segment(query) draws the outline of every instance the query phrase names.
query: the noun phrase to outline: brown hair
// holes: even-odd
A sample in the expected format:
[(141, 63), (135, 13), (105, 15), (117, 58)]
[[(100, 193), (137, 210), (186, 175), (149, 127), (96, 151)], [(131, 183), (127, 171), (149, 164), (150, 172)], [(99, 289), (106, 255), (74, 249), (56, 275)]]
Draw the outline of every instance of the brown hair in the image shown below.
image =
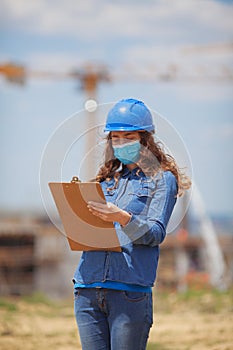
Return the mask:
[[(172, 172), (176, 178), (178, 186), (178, 196), (181, 196), (185, 190), (189, 189), (191, 185), (191, 181), (188, 176), (183, 173), (176, 163), (175, 159), (171, 156), (165, 153), (163, 146), (161, 142), (155, 142), (153, 134), (147, 131), (139, 132), (140, 136), (140, 143), (145, 147), (141, 147), (140, 155), (140, 159), (137, 163), (138, 167), (143, 171), (146, 176), (154, 176), (160, 171), (166, 171), (168, 170)], [(105, 150), (105, 154), (104, 165), (100, 168), (99, 172), (96, 177), (96, 181), (100, 182), (106, 180), (115, 179), (114, 189), (118, 184), (119, 178), (121, 174), (123, 169), (119, 171), (118, 170), (121, 164), (119, 160), (115, 158), (112, 146), (111, 135), (111, 131), (107, 137), (107, 142)]]

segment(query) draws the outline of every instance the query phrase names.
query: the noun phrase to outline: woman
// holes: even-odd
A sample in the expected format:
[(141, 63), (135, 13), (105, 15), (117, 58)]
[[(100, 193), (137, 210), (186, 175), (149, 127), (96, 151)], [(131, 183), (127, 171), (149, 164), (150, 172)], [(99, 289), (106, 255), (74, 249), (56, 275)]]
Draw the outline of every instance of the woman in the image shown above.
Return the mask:
[(151, 113), (143, 102), (133, 99), (126, 99), (118, 102), (109, 112), (105, 128), (108, 133), (104, 163), (95, 180), (100, 182), (108, 204), (89, 202), (88, 206), (91, 213), (105, 221), (113, 222), (117, 231), (123, 252), (97, 251), (83, 252), (79, 265), (74, 276), (75, 300), (75, 314), (83, 350), (97, 350), (101, 349), (122, 350), (145, 350), (151, 325), (153, 321), (152, 290), (155, 281), (159, 255), (159, 245), (165, 238), (167, 225), (175, 204), (177, 196), (190, 187), (190, 181), (185, 175), (181, 173), (173, 158), (165, 154), (159, 143), (155, 142), (153, 137), (154, 129)]

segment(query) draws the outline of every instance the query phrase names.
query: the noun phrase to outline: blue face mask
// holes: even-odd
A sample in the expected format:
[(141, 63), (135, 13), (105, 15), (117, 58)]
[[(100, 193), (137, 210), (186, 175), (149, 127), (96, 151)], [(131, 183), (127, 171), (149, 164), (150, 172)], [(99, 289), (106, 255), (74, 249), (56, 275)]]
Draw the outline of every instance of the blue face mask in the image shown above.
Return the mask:
[(137, 140), (132, 142), (121, 145), (115, 146), (113, 146), (114, 154), (115, 157), (121, 161), (125, 165), (134, 163), (139, 159), (140, 155), (140, 151), (141, 145), (139, 141), (140, 140)]

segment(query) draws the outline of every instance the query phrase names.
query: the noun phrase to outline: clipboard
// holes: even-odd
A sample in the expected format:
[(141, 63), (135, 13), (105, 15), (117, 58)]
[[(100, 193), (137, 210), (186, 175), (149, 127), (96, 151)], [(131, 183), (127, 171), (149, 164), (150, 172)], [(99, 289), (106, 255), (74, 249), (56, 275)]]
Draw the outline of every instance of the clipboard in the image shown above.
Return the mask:
[(121, 249), (118, 237), (115, 229), (113, 223), (104, 221), (90, 213), (87, 207), (87, 201), (93, 201), (101, 203), (106, 203), (106, 201), (100, 183), (96, 182), (74, 182), (68, 183), (50, 182), (49, 187), (51, 192), (64, 228), (69, 245), (71, 250), (78, 251), (91, 251), (89, 250), (112, 251), (121, 252)]

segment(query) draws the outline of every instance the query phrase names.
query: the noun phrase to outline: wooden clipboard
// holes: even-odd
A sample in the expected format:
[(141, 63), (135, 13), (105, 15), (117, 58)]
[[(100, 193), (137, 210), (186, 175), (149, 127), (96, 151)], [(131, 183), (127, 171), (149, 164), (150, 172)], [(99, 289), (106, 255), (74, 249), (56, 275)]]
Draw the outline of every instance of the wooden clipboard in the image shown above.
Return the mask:
[(87, 207), (87, 201), (93, 201), (101, 203), (106, 203), (104, 195), (100, 184), (96, 182), (84, 182), (66, 183), (50, 182), (49, 187), (52, 194), (68, 240), (71, 250), (81, 251), (98, 250), (112, 251), (121, 252), (121, 249), (117, 234), (115, 229), (113, 223), (104, 221), (90, 213)]

